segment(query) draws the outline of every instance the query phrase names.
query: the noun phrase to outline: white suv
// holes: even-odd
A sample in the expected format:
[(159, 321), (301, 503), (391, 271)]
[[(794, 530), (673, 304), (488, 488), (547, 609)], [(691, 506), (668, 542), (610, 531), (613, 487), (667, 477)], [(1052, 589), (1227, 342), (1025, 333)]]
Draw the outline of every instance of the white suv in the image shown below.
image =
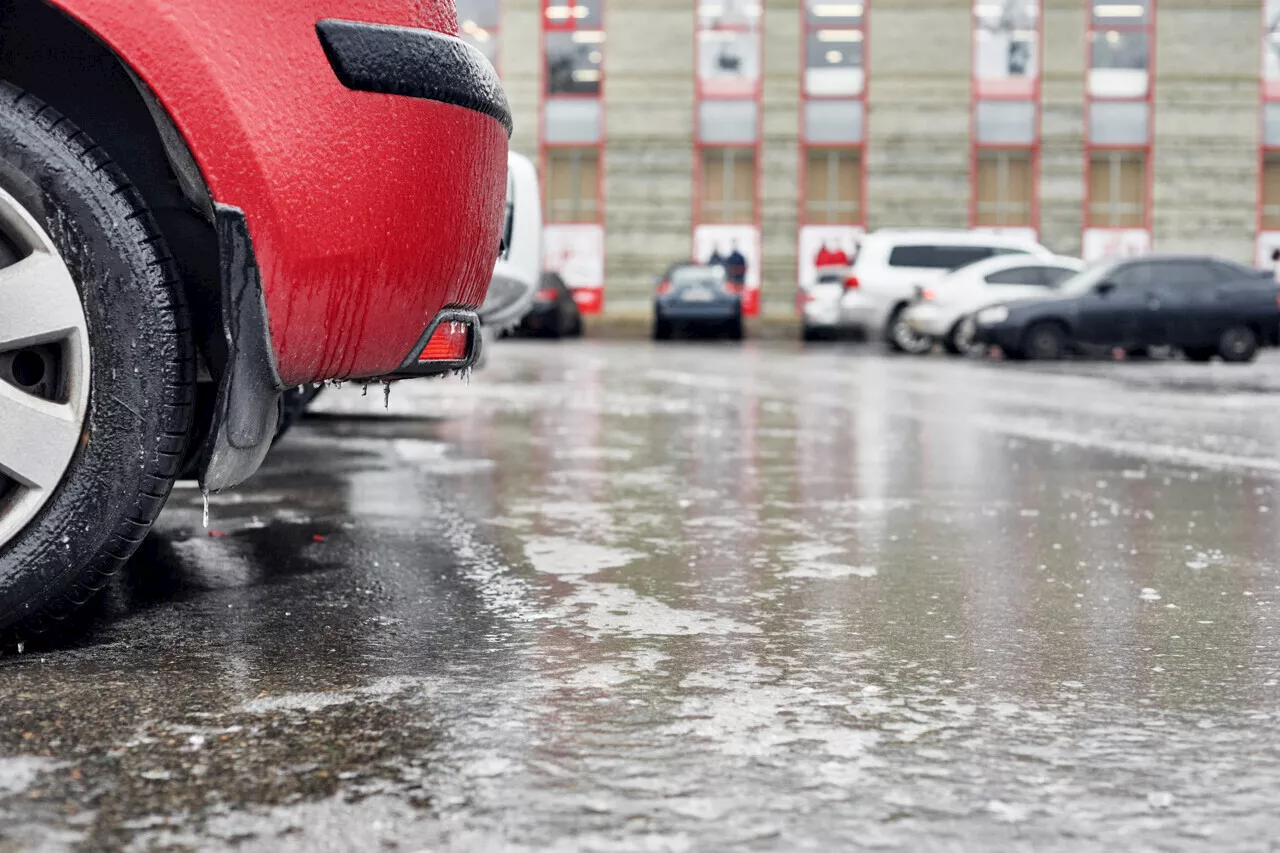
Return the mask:
[(1050, 259), (1054, 253), (1029, 239), (986, 232), (961, 230), (879, 229), (866, 236), (861, 243), (840, 299), (839, 323), (842, 327), (860, 330), (869, 338), (881, 337), (895, 350), (910, 349), (919, 337), (906, 323), (905, 310), (916, 296), (916, 291), (959, 267), (1000, 254), (1027, 254)]

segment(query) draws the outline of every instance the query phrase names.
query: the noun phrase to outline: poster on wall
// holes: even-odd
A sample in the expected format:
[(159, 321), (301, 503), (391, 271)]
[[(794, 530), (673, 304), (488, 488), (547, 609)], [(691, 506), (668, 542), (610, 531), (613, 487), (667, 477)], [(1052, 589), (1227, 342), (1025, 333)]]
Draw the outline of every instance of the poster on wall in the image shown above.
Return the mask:
[(1264, 97), (1268, 99), (1280, 99), (1280, 0), (1266, 0), (1264, 11), (1265, 18), (1262, 37), (1262, 76)]
[(800, 228), (798, 250), (798, 281), (801, 286), (807, 286), (815, 280), (817, 268), (825, 266), (847, 266), (852, 263), (865, 231), (861, 226), (831, 225), (807, 225)]
[(1256, 244), (1256, 253), (1255, 264), (1260, 269), (1274, 270), (1280, 267), (1280, 259), (1274, 259), (1276, 253), (1280, 251), (1280, 231), (1265, 231), (1258, 234)]
[(1084, 231), (1083, 238), (1082, 257), (1087, 263), (1105, 259), (1135, 257), (1151, 252), (1151, 233), (1145, 229), (1133, 228), (1089, 228)]
[(694, 261), (703, 264), (723, 264), (728, 271), (730, 280), (744, 287), (743, 302), (744, 312), (753, 316), (759, 312), (759, 292), (761, 280), (760, 262), (761, 258), (759, 229), (753, 225), (699, 225), (694, 230)]
[(573, 293), (575, 301), (583, 313), (592, 314), (599, 313), (603, 304), (604, 272), (604, 239), (603, 226), (592, 224), (574, 224), (570, 225), (548, 225), (544, 227), (544, 270), (559, 273)]
[(975, 5), (976, 23), (973, 54), (974, 74), (978, 97), (1032, 97), (1039, 74), (1038, 25), (1039, 3), (1026, 0), (999, 0)]

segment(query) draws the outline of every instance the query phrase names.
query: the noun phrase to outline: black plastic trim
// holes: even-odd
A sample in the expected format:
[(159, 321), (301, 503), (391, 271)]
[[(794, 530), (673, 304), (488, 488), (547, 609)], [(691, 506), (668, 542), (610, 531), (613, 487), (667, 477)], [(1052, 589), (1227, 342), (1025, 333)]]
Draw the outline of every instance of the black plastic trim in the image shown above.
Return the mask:
[[(474, 310), (466, 309), (447, 308), (440, 311), (433, 319), (399, 368), (391, 375), (395, 377), (417, 377), (441, 375), (470, 367), (478, 361), (482, 348), (479, 316)], [(418, 358), (440, 324), (447, 321), (465, 323), (470, 329), (470, 344), (467, 356), (463, 359), (450, 362), (441, 362), (437, 361), (420, 363)]]
[(510, 138), (513, 126), (509, 103), (495, 70), (479, 50), (457, 38), (428, 30), (324, 18), (316, 24), (317, 35), (339, 81), (350, 89), (426, 99), (463, 107), (488, 116), (500, 122)]
[(260, 274), (245, 216), (241, 209), (217, 203), (214, 212), (220, 250), (223, 331), (227, 360), (213, 377), (219, 387), (212, 422), (201, 457), (198, 475), (203, 489), (217, 491), (241, 483), (258, 469), (275, 436), (283, 388), (274, 359)]

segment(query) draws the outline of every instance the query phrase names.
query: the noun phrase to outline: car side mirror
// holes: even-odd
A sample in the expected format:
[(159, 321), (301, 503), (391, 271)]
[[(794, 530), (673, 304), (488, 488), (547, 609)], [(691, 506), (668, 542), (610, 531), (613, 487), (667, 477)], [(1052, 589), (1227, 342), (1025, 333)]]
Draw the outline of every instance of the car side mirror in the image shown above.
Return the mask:
[(1105, 296), (1116, 290), (1116, 284), (1111, 281), (1102, 281), (1095, 288), (1096, 293), (1101, 296)]

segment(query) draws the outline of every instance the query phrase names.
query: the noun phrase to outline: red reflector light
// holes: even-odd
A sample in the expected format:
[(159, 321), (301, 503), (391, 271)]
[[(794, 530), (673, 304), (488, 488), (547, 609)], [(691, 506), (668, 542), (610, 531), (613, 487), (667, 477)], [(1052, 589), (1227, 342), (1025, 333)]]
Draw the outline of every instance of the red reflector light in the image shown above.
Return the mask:
[(547, 287), (539, 290), (536, 295), (536, 300), (542, 302), (553, 302), (557, 301), (559, 293), (558, 289), (554, 287)]
[(668, 294), (671, 290), (671, 283), (668, 281), (661, 281), (657, 287), (657, 295), (663, 295)]
[(850, 276), (845, 280), (844, 287), (845, 290), (859, 289), (859, 279), (855, 276)]
[(434, 332), (419, 357), (418, 362), (452, 362), (465, 360), (469, 354), (470, 330), (468, 324), (455, 321), (441, 322)]

